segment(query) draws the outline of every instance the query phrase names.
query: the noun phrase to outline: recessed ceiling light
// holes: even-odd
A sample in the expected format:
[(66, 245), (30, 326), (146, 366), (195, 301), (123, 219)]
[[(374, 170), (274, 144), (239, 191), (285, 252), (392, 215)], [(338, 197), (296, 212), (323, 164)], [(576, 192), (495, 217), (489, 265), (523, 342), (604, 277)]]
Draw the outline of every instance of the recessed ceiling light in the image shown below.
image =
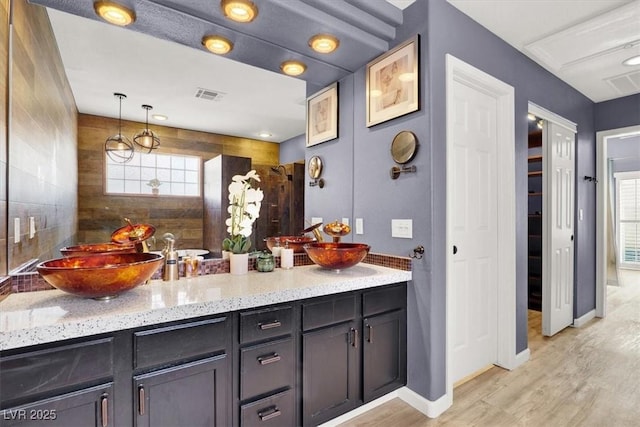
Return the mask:
[(218, 35), (208, 35), (203, 37), (202, 44), (211, 52), (216, 54), (223, 55), (229, 52), (233, 49), (233, 43), (226, 38)]
[(106, 0), (102, 0), (94, 2), (94, 9), (96, 13), (106, 21), (112, 24), (120, 26), (126, 26), (134, 22), (136, 18), (134, 11), (116, 3)]
[(339, 45), (339, 40), (335, 37), (331, 35), (327, 34), (319, 34), (314, 36), (310, 39), (308, 43), (311, 48), (315, 51), (319, 53), (330, 53), (334, 51)]
[(280, 67), (283, 72), (288, 75), (292, 76), (296, 76), (300, 75), (304, 73), (306, 69), (306, 65), (303, 63), (298, 61), (290, 60), (291, 61), (286, 61), (282, 63)]
[(166, 121), (168, 118), (168, 116), (160, 114), (154, 114), (153, 113), (152, 118), (159, 121)]
[(622, 64), (627, 66), (631, 66), (640, 65), (640, 55), (637, 55), (624, 60)]
[(272, 135), (271, 133), (264, 131), (266, 132), (261, 132), (257, 135), (260, 137), (265, 138), (271, 137)]
[(258, 16), (258, 9), (256, 5), (249, 0), (221, 0), (221, 7), (225, 16), (226, 17), (236, 22), (245, 23), (253, 21)]

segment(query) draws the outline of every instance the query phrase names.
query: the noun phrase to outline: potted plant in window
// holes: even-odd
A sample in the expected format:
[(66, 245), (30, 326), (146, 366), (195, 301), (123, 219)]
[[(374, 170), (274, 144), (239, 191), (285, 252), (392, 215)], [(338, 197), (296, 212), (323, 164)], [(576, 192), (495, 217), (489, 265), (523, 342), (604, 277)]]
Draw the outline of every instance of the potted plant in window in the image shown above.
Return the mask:
[(232, 181), (228, 188), (229, 192), (229, 200), (230, 204), (228, 208), (229, 217), (225, 223), (230, 237), (224, 239), (222, 246), (224, 250), (231, 252), (230, 259), (230, 270), (231, 274), (245, 274), (248, 269), (248, 253), (251, 246), (251, 242), (249, 238), (252, 232), (252, 228), (254, 221), (258, 218), (261, 205), (264, 195), (261, 189), (252, 187), (252, 181), (256, 182), (260, 182), (260, 178), (255, 170), (251, 170), (245, 175), (237, 175), (233, 176)]
[(162, 185), (162, 182), (156, 178), (150, 180), (145, 184), (152, 188), (152, 194), (157, 195), (159, 192), (159, 186)]

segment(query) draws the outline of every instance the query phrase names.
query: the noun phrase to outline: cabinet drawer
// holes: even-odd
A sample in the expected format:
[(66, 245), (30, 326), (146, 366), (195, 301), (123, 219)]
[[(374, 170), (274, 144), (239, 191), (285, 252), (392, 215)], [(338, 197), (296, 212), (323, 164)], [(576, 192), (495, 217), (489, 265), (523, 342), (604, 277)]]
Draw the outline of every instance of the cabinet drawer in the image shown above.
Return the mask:
[(356, 315), (356, 294), (347, 294), (349, 295), (335, 296), (310, 301), (302, 304), (302, 326), (304, 331), (330, 325), (348, 321), (354, 319)]
[(279, 307), (240, 313), (240, 342), (243, 344), (272, 338), (292, 333), (292, 309), (289, 305), (283, 307)]
[(297, 425), (295, 418), (295, 403), (293, 390), (288, 390), (241, 407), (241, 427), (270, 427), (293, 426)]
[(62, 387), (66, 388), (85, 383), (90, 383), (100, 379), (105, 379), (113, 375), (113, 337), (107, 338), (43, 349), (0, 358), (0, 390), (9, 391), (2, 394), (2, 402), (15, 401), (28, 396), (49, 392)]
[(166, 364), (171, 362), (189, 359), (202, 355), (220, 353), (224, 352), (227, 335), (226, 327), (227, 323), (226, 317), (217, 318), (183, 324), (178, 324), (134, 333), (134, 369), (151, 367)]
[(363, 294), (363, 316), (370, 316), (372, 315), (406, 307), (406, 286), (404, 284), (395, 286), (386, 287), (379, 289), (368, 291)]
[(275, 341), (246, 348), (241, 350), (241, 379), (240, 396), (241, 400), (248, 399), (280, 389), (293, 386), (295, 381), (295, 366), (296, 354), (294, 350), (294, 342), (292, 338)]

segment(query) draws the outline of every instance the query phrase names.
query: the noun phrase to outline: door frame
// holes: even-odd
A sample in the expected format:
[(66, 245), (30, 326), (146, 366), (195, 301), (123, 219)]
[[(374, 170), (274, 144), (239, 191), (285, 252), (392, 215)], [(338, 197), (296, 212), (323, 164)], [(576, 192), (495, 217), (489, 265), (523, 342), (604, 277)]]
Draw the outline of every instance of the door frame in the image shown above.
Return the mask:
[(516, 226), (515, 209), (516, 205), (515, 178), (515, 96), (513, 87), (447, 53), (446, 58), (446, 213), (446, 347), (445, 351), (446, 369), (446, 390), (445, 399), (448, 404), (453, 403), (452, 358), (452, 349), (454, 333), (453, 298), (454, 285), (452, 280), (453, 262), (452, 248), (453, 244), (452, 220), (453, 204), (452, 186), (454, 169), (453, 152), (453, 116), (451, 97), (454, 82), (459, 82), (481, 91), (495, 98), (497, 103), (497, 180), (502, 188), (498, 194), (497, 219), (501, 226), (498, 235), (498, 256), (501, 261), (498, 275), (497, 314), (498, 318), (497, 337), (497, 357), (496, 364), (507, 369), (513, 369), (523, 362), (516, 356)]
[(607, 281), (607, 264), (608, 254), (607, 239), (606, 216), (606, 209), (608, 197), (608, 177), (607, 150), (609, 138), (618, 137), (633, 134), (640, 132), (640, 125), (620, 128), (596, 132), (596, 177), (600, 177), (596, 185), (596, 300), (596, 306), (595, 317), (606, 317), (607, 297), (606, 299)]

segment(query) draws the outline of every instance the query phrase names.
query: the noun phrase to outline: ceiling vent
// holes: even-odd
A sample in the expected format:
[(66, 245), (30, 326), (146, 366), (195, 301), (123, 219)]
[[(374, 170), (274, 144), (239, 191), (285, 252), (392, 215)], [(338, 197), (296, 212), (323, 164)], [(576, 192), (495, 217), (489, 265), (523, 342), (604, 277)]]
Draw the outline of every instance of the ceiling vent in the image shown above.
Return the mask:
[(195, 95), (196, 98), (199, 98), (210, 101), (219, 101), (224, 97), (225, 93), (219, 92), (213, 90), (202, 88), (197, 88)]
[(611, 85), (619, 94), (624, 96), (634, 94), (640, 92), (640, 71), (633, 71), (633, 72), (608, 78), (604, 80)]

